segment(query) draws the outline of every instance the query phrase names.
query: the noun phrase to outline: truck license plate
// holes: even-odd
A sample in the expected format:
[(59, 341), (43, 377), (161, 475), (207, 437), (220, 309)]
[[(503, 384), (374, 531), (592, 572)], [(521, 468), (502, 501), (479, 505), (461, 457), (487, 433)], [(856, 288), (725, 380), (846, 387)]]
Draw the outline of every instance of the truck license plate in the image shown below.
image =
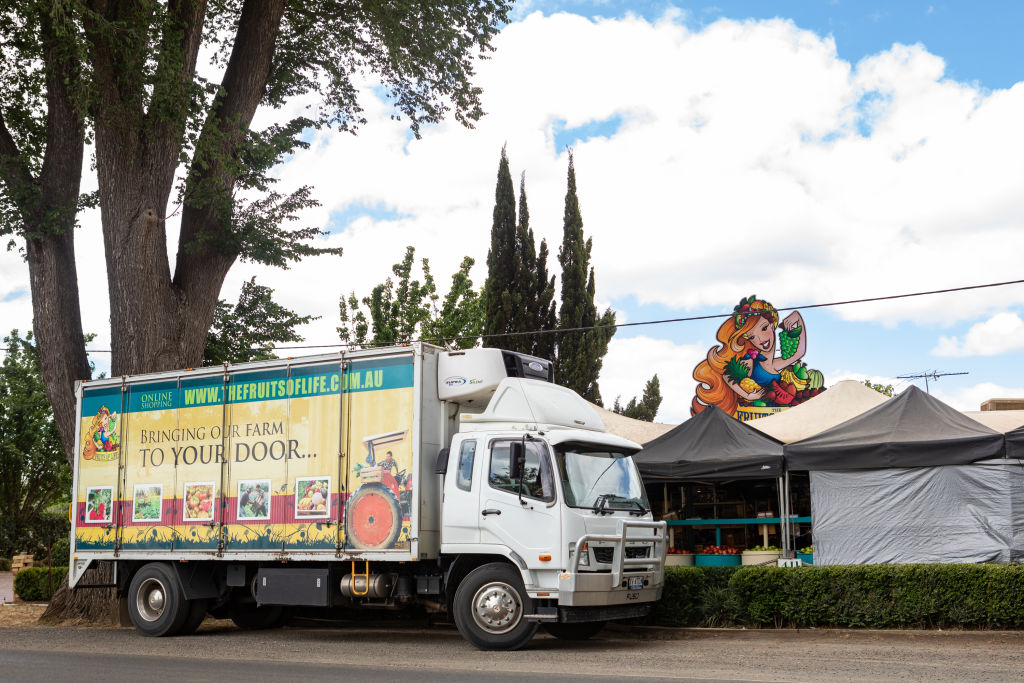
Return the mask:
[(643, 588), (643, 577), (629, 577), (629, 582), (628, 587), (630, 590)]

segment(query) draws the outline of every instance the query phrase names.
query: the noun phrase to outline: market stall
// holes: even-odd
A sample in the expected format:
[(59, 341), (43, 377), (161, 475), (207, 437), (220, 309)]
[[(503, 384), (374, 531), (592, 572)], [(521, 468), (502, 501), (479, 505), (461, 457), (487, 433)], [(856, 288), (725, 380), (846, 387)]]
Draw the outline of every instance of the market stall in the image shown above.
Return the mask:
[(782, 444), (712, 406), (668, 432), (644, 445), (636, 460), (654, 506), (669, 523), (673, 547), (715, 546), (748, 547), (768, 544), (772, 540), (786, 544), (785, 535), (778, 528), (783, 522), (779, 511), (785, 508), (780, 480), (782, 473)]
[(1024, 528), (1012, 502), (1012, 490), (1020, 488), (1024, 467), (1004, 458), (1004, 436), (912, 386), (899, 395), (847, 421), (783, 448), (788, 470), (810, 470), (811, 505), (814, 522), (815, 564), (873, 564), (878, 563), (1011, 561), (1021, 556), (1014, 530)]

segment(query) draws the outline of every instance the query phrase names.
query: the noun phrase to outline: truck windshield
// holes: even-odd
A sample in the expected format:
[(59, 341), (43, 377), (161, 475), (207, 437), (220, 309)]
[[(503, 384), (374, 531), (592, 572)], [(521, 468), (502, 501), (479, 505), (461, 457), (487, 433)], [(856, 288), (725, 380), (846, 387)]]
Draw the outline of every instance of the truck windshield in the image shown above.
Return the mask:
[(649, 507), (644, 488), (628, 452), (613, 450), (606, 446), (577, 443), (563, 443), (554, 447), (558, 467), (567, 504), (573, 507), (591, 508), (599, 512), (625, 510), (646, 513)]

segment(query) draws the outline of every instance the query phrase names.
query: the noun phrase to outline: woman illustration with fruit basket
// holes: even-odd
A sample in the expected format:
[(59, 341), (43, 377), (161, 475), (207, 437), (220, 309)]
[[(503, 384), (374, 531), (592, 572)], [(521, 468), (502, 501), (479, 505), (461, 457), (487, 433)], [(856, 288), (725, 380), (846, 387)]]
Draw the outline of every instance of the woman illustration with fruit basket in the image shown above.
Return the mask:
[(801, 360), (806, 351), (806, 338), (804, 322), (799, 312), (793, 312), (782, 321), (779, 336), (780, 355), (776, 357), (776, 330), (779, 326), (779, 314), (771, 304), (753, 295), (740, 301), (729, 318), (720, 327), (716, 336), (721, 345), (710, 348), (707, 358), (696, 367), (693, 374), (698, 383), (691, 405), (691, 414), (696, 415), (710, 405), (715, 405), (735, 417), (739, 407), (766, 407), (795, 405), (820, 392), (824, 379), (818, 370), (808, 370)]

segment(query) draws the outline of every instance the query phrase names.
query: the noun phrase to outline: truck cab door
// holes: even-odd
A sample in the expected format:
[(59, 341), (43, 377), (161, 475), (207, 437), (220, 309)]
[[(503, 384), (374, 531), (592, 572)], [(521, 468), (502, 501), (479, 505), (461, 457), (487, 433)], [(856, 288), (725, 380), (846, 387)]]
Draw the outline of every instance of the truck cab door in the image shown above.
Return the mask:
[(543, 441), (525, 441), (525, 464), (522, 485), (511, 477), (510, 444), (521, 439), (493, 439), (486, 454), (479, 515), (481, 531), (481, 544), (502, 544), (513, 550), (532, 570), (545, 569), (556, 570), (564, 566), (562, 555), (561, 525), (549, 449)]
[(481, 475), (477, 473), (484, 458), (477, 454), (484, 452), (483, 442), (470, 435), (454, 439), (449, 457), (449, 466), (444, 482), (444, 495), (442, 509), (442, 542), (446, 544), (480, 543), (480, 507)]

